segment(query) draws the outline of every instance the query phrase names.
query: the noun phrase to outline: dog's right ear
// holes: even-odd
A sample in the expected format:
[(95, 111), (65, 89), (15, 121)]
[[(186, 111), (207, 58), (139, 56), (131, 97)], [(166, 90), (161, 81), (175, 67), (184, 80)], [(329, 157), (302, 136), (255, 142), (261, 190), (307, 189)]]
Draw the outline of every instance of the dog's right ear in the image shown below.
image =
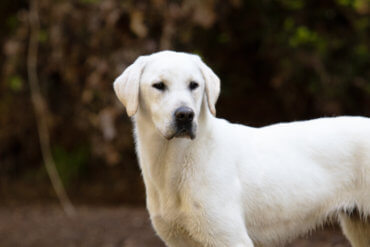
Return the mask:
[(147, 56), (140, 56), (133, 64), (126, 68), (122, 74), (116, 78), (113, 84), (115, 93), (126, 109), (128, 116), (133, 116), (137, 112), (139, 100), (139, 86), (142, 73), (146, 64)]

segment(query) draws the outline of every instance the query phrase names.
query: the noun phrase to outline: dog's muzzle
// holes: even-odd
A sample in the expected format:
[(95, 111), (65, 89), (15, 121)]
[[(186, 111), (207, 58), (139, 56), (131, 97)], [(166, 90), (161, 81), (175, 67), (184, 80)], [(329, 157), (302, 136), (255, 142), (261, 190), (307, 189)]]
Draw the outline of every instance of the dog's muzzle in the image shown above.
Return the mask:
[(194, 140), (195, 136), (194, 130), (195, 128), (193, 125), (194, 113), (192, 109), (188, 107), (182, 106), (177, 109), (174, 114), (175, 124), (175, 131), (176, 131), (173, 137), (189, 137)]

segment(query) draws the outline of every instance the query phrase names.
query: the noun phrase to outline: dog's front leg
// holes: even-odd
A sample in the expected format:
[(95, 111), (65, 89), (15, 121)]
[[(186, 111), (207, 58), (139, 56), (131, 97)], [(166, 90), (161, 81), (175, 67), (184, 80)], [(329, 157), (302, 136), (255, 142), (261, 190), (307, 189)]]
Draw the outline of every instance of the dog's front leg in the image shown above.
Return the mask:
[(171, 247), (202, 247), (204, 246), (199, 243), (198, 243), (188, 236), (190, 235), (181, 227), (180, 228), (175, 224), (170, 224), (163, 219), (164, 218), (160, 216), (156, 216), (152, 218), (153, 227), (159, 236), (166, 245), (166, 246)]
[(217, 211), (221, 214), (216, 215), (216, 214), (206, 220), (208, 224), (201, 227), (202, 230), (197, 234), (191, 234), (198, 242), (203, 243), (198, 246), (205, 247), (254, 247), (254, 245), (246, 230), (245, 225), (241, 217), (239, 217), (239, 214), (231, 215), (226, 215), (221, 211)]
[(171, 247), (202, 247), (204, 246), (194, 241), (188, 237), (183, 235), (173, 235), (171, 236), (163, 237), (162, 239), (166, 244), (166, 246)]
[(235, 243), (229, 244), (225, 246), (242, 247), (254, 247), (254, 245), (252, 241), (248, 235), (246, 234), (241, 235), (243, 236), (238, 236), (238, 238), (242, 238), (238, 241), (235, 241)]
[(254, 247), (254, 244), (248, 235), (244, 225), (240, 218), (236, 219), (231, 218), (222, 220), (210, 219), (206, 221), (213, 224), (205, 225), (196, 231), (191, 231), (195, 229), (179, 228), (173, 225), (169, 225), (159, 217), (155, 217), (153, 221), (153, 225), (158, 234), (168, 247)]
[(168, 238), (163, 239), (166, 244), (166, 246), (171, 247), (254, 247), (253, 243), (252, 242), (249, 237), (247, 237), (239, 241), (227, 241), (227, 243), (224, 242), (226, 241), (211, 241), (214, 243), (200, 243), (186, 236), (182, 236), (176, 235), (178, 236), (172, 236)]
[(207, 214), (208, 218), (207, 222), (215, 244), (209, 246), (222, 247), (254, 247), (253, 242), (249, 235), (245, 224), (242, 210), (237, 206), (239, 205), (237, 201), (230, 200), (226, 201), (222, 205), (220, 202), (217, 207), (215, 207), (211, 214)]

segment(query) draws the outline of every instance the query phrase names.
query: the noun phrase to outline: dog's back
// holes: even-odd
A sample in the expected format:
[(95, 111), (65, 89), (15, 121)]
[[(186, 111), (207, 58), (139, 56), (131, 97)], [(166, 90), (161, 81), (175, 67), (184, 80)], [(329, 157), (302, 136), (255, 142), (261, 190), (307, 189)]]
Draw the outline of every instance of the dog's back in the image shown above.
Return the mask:
[[(282, 239), (291, 239), (323, 223), (330, 217), (335, 217), (344, 211), (351, 211), (357, 207), (363, 215), (370, 215), (370, 119), (361, 117), (338, 117), (336, 118), (323, 118), (314, 120), (289, 123), (277, 124), (257, 129), (253, 135), (248, 129), (248, 148), (242, 151), (245, 155), (244, 161), (240, 166), (242, 180), (245, 184), (244, 196), (246, 208), (245, 217), (251, 237), (257, 242), (269, 243), (269, 244), (278, 242)], [(283, 227), (275, 227), (283, 222)]]

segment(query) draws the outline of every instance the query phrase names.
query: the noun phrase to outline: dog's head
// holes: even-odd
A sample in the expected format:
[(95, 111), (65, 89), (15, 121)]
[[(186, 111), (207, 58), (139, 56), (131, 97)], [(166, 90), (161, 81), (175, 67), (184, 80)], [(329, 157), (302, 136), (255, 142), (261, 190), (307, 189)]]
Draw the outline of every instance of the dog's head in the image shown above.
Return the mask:
[(170, 139), (177, 137), (187, 137), (193, 139), (195, 138), (203, 98), (206, 97), (207, 104), (210, 111), (214, 116), (216, 112), (215, 106), (220, 90), (220, 81), (213, 71), (206, 65), (202, 61), (198, 56), (185, 53), (169, 51), (163, 51), (147, 56), (141, 56), (120, 75), (114, 82), (114, 89), (119, 99), (125, 105), (128, 116), (134, 116), (139, 108), (140, 114), (147, 114), (150, 118), (156, 128), (165, 138)]

